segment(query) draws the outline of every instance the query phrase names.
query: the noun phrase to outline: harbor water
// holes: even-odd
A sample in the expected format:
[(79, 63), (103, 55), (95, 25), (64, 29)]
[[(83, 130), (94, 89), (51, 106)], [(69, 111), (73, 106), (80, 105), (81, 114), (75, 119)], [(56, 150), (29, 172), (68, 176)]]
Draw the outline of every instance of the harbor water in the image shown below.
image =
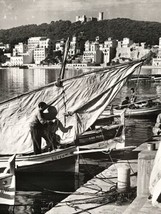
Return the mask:
[[(46, 211), (75, 190), (79, 186), (103, 170), (105, 166), (102, 162), (102, 160), (98, 158), (97, 160), (91, 161), (92, 165), (84, 164), (80, 171), (80, 177), (76, 179), (74, 174), (60, 174), (48, 173), (34, 174), (36, 173), (29, 174), (17, 175), (17, 180), (16, 205), (14, 208), (0, 205), (0, 213), (4, 214), (6, 213), (25, 214), (44, 214)], [(43, 86), (56, 80), (59, 74), (59, 70), (53, 69), (27, 69), (12, 68), (8, 69), (0, 69), (0, 101), (2, 101)], [(128, 118), (126, 121), (126, 144), (127, 146), (131, 145), (138, 146), (152, 136), (152, 128), (155, 122), (155, 118), (147, 119), (136, 119)], [(136, 88), (136, 90), (138, 99), (147, 99), (153, 96), (157, 96), (161, 98), (161, 82), (156, 82), (151, 79), (141, 80), (142, 81), (133, 80), (129, 80), (114, 100), (114, 104), (120, 104), (123, 99), (130, 94), (130, 87)], [(82, 70), (78, 70), (68, 69), (64, 77), (68, 78), (82, 73)], [(147, 74), (151, 73), (150, 68)], [(108, 166), (108, 162), (107, 160), (106, 166)], [(156, 71), (160, 73), (161, 71)]]

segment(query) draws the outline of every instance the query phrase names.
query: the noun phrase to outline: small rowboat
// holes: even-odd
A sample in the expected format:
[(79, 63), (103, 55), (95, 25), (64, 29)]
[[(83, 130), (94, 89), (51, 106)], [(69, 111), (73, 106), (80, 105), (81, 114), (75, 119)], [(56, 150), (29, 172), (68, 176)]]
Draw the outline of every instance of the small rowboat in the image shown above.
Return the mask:
[[(161, 114), (161, 103), (159, 102), (153, 102), (153, 105), (149, 107), (144, 105), (145, 103), (145, 101), (141, 102), (141, 101), (136, 104), (138, 104), (135, 108), (131, 108), (127, 107), (125, 111), (125, 117), (138, 118), (147, 118), (156, 117), (160, 112)], [(115, 116), (119, 116), (122, 113), (123, 109), (115, 108), (113, 108), (113, 112), (112, 112)], [(108, 116), (110, 114), (110, 110), (105, 110), (102, 114), (100, 118), (104, 118)]]

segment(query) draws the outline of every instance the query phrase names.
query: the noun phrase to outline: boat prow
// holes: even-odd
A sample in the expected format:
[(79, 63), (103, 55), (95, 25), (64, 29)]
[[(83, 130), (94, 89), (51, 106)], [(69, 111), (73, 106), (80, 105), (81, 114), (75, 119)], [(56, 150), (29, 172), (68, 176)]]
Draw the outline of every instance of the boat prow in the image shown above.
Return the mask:
[(14, 205), (15, 203), (16, 184), (15, 173), (15, 159), (16, 155), (14, 155), (7, 161), (8, 165), (3, 172), (4, 173), (0, 173), (0, 204), (10, 205)]

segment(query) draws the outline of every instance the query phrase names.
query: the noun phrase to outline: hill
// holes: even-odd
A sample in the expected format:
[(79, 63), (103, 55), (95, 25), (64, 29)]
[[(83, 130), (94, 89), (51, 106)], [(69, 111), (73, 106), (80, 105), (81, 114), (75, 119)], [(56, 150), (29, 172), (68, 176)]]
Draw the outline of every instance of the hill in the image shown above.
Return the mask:
[(99, 21), (93, 21), (85, 23), (76, 22), (72, 23), (69, 21), (64, 21), (60, 20), (55, 22), (53, 20), (50, 24), (44, 23), (40, 25), (30, 25), (22, 26), (5, 30), (0, 30), (0, 42), (6, 43), (10, 43), (12, 45), (16, 44), (19, 42), (27, 42), (28, 37), (41, 36), (45, 36), (51, 38), (54, 43), (57, 40), (71, 36), (80, 32), (84, 32), (84, 39), (94, 41), (96, 36), (99, 36), (101, 41), (103, 41), (110, 37), (114, 39), (122, 40), (125, 36), (129, 38), (135, 42), (145, 42), (150, 45), (158, 44), (159, 38), (161, 35), (161, 23), (156, 22), (152, 22), (138, 21), (122, 18), (118, 18), (116, 19), (107, 20)]

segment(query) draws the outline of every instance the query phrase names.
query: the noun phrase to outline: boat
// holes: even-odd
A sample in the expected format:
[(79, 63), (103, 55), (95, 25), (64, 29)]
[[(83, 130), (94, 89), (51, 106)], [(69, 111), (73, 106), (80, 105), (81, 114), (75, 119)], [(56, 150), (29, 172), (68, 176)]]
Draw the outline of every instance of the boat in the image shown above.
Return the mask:
[[(75, 168), (76, 160), (75, 162), (76, 156), (74, 152), (81, 143), (89, 145), (96, 142), (92, 142), (91, 137), (95, 139), (98, 135), (101, 136), (97, 141), (102, 140), (102, 133), (107, 131), (109, 134), (112, 129), (115, 136), (119, 126), (111, 126), (111, 128), (103, 129), (100, 127), (100, 131), (97, 132), (96, 127), (91, 133), (89, 132), (95, 122), (101, 120), (100, 116), (105, 109), (109, 106), (133, 72), (140, 68), (143, 64), (144, 60), (140, 60), (118, 65), (103, 69), (88, 72), (68, 79), (64, 79), (65, 66), (66, 62), (66, 58), (69, 46), (69, 40), (67, 40), (65, 50), (62, 67), (58, 80), (45, 86), (23, 94), (0, 103), (0, 168), (4, 168), (6, 166), (7, 160), (11, 155), (16, 154), (16, 171), (24, 172), (48, 170), (59, 171), (70, 170)], [(30, 134), (29, 123), (33, 113), (41, 101), (45, 102), (50, 106), (55, 106), (58, 112), (57, 117), (65, 127), (71, 126), (72, 128), (66, 133), (62, 133), (59, 129), (57, 133), (60, 137), (60, 148), (49, 152), (45, 150), (42, 154), (33, 155), (33, 147)], [(42, 147), (46, 145), (45, 141), (42, 142)], [(79, 139), (79, 145), (77, 145), (77, 140)], [(104, 135), (108, 138), (112, 138), (111, 137)], [(83, 141), (86, 137), (86, 142)]]
[[(157, 99), (156, 97), (154, 98), (150, 98), (146, 100), (141, 100), (143, 101), (136, 102), (136, 108), (131, 108), (127, 107), (125, 113), (125, 117), (134, 118), (152, 118), (152, 117), (156, 118), (156, 117), (160, 112), (161, 114), (161, 102), (159, 101), (153, 102), (153, 105), (151, 106), (146, 106), (145, 103), (146, 103), (150, 100)], [(122, 111), (122, 109), (117, 106), (113, 108), (113, 114), (116, 115), (120, 115), (120, 114)], [(105, 118), (106, 116), (110, 115), (110, 111), (111, 110), (107, 109), (102, 113), (101, 118)]]
[(28, 69), (29, 68), (28, 65), (22, 65), (18, 67), (21, 69)]
[(160, 82), (161, 81), (161, 77), (159, 76), (151, 76), (151, 80), (155, 82), (159, 82), (158, 81)]
[(15, 203), (16, 184), (15, 173), (15, 159), (16, 155), (14, 155), (7, 159), (7, 165), (3, 173), (0, 173), (0, 204), (7, 205), (14, 205)]
[[(36, 155), (32, 154), (16, 155), (16, 167), (15, 169), (17, 173), (24, 172), (30, 172), (28, 173), (44, 171), (45, 172), (49, 171), (52, 172), (73, 172), (74, 170), (75, 164), (75, 157), (73, 154), (76, 150), (75, 146), (70, 146), (72, 147), (54, 150), (50, 152), (45, 152), (41, 154)], [(1, 156), (0, 159), (0, 170), (2, 171), (7, 167), (8, 163), (8, 156)]]

